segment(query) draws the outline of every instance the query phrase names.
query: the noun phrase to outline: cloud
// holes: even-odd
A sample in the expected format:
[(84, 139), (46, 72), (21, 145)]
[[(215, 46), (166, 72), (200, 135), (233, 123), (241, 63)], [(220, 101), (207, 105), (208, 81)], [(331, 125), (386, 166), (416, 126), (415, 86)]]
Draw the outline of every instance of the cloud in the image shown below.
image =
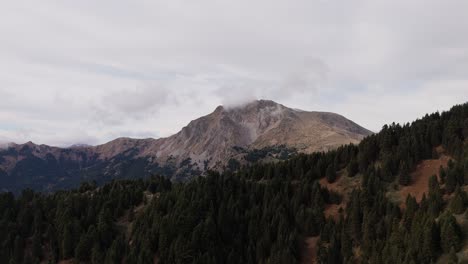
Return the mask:
[(0, 34), (4, 37), (0, 43), (0, 88), (0, 138), (21, 142), (30, 140), (56, 145), (75, 143), (101, 143), (119, 136), (167, 136), (176, 132), (191, 120), (212, 111), (219, 104), (234, 105), (258, 98), (271, 99), (295, 108), (338, 112), (376, 131), (387, 121), (405, 122), (437, 109), (448, 109), (451, 105), (467, 100), (468, 42), (468, 20), (466, 13), (468, 2), (455, 0), (376, 1), (372, 0), (343, 1), (320, 1), (300, 0), (292, 2), (280, 0), (240, 1), (137, 1), (62, 1), (46, 0), (32, 4), (21, 1), (6, 2), (0, 12)]
[(8, 141), (3, 141), (1, 137), (0, 139), (0, 149), (8, 149), (11, 145), (12, 143)]
[(125, 119), (136, 119), (141, 120), (148, 116), (155, 115), (161, 107), (163, 107), (170, 103), (175, 103), (175, 100), (171, 91), (164, 87), (157, 84), (153, 85), (148, 84), (143, 86), (115, 91), (105, 95), (99, 100), (99, 104), (94, 106), (96, 122), (100, 120), (107, 124), (118, 124), (125, 121)]
[(328, 69), (325, 63), (321, 59), (305, 58), (300, 63), (292, 64), (283, 71), (279, 72), (277, 77), (273, 79), (255, 79), (255, 76), (245, 77), (237, 75), (237, 79), (233, 79), (227, 78), (222, 80), (226, 83), (219, 86), (215, 93), (219, 97), (224, 105), (231, 106), (240, 105), (256, 99), (287, 100), (299, 96), (313, 100), (317, 94), (319, 89), (326, 81)]

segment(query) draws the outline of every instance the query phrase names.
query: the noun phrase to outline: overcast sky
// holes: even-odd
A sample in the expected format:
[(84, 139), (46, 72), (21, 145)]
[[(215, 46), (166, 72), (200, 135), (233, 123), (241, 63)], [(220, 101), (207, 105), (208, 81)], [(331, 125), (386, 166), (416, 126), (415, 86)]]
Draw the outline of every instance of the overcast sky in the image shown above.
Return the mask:
[(219, 104), (233, 105), (257, 98), (271, 99), (293, 108), (337, 112), (373, 131), (378, 131), (385, 123), (411, 121), (429, 112), (449, 109), (453, 104), (468, 102), (468, 0), (458, 0), (321, 1), (307, 0), (264, 1), (224, 0), (182, 0), (150, 1), (90, 0), (26, 1), (3, 1), (0, 13), (0, 141), (32, 142), (64, 146), (76, 143), (100, 144), (117, 137), (126, 136), (139, 138), (168, 136), (176, 132), (193, 119), (209, 113)]

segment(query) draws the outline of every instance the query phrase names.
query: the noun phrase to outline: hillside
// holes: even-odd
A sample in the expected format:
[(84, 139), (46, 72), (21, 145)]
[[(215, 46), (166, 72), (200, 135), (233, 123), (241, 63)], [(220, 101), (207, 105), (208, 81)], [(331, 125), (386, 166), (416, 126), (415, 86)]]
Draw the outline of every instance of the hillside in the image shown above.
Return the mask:
[(242, 165), (262, 160), (268, 161), (285, 159), (296, 153), (309, 153), (334, 149), (344, 144), (357, 143), (371, 132), (338, 114), (319, 112), (309, 112), (292, 109), (272, 101), (260, 100), (234, 108), (227, 108), (220, 106), (212, 113), (192, 121), (178, 133), (167, 138), (153, 139), (142, 139), (120, 138), (95, 147), (83, 145), (61, 148), (34, 144), (30, 142), (23, 144), (11, 144), (6, 148), (0, 150), (0, 190), (18, 191), (25, 188), (46, 191), (76, 187), (80, 182), (94, 180), (99, 184), (107, 182), (111, 179), (146, 177), (157, 174), (183, 181), (195, 176), (204, 174), (207, 169), (221, 170), (227, 167), (236, 170)]
[[(468, 103), (453, 107), (450, 111), (428, 115), (410, 124), (385, 126), (382, 131), (366, 138), (358, 145), (346, 145), (332, 151), (298, 155), (283, 162), (254, 164), (236, 172), (211, 172), (206, 176), (183, 183), (174, 183), (162, 177), (155, 177), (144, 180), (119, 180), (99, 187), (85, 182), (79, 189), (48, 194), (26, 191), (16, 198), (10, 193), (0, 194), (0, 211), (4, 212), (0, 224), (0, 263), (18, 263), (71, 261), (97, 263), (251, 263), (456, 263), (467, 261), (468, 235), (467, 189), (468, 169)], [(422, 179), (429, 185), (422, 191), (419, 187)], [(412, 186), (417, 186), (415, 192), (411, 191)]]

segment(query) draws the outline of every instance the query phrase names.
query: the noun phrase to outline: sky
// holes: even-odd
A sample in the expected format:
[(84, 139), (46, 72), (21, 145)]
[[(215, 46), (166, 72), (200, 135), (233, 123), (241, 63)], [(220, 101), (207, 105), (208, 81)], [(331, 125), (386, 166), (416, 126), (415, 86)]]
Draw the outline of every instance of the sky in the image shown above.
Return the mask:
[(385, 124), (409, 122), (427, 113), (444, 110), (468, 100), (468, 1), (458, 0), (361, 0), (350, 1), (336, 0), (235, 0), (174, 0), (158, 1), (87, 0), (29, 1), (3, 1), (0, 11), (0, 142), (32, 142), (65, 147), (75, 143), (100, 144), (118, 137), (155, 138), (168, 136), (177, 132), (191, 120), (210, 113), (219, 105), (236, 105), (256, 99), (270, 99), (290, 107), (306, 110), (336, 112), (375, 132)]

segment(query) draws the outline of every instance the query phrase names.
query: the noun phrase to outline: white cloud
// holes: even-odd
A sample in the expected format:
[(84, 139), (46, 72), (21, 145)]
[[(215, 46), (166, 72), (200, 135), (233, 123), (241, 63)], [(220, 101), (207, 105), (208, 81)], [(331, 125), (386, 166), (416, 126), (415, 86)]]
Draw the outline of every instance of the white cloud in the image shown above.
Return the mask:
[(242, 1), (183, 0), (163, 1), (95, 1), (47, 0), (34, 3), (20, 0), (3, 4), (0, 14), (0, 140), (25, 141), (62, 145), (77, 143), (101, 143), (118, 136), (153, 137), (166, 136), (177, 131), (191, 120), (211, 111), (219, 104), (236, 104), (255, 98), (272, 99), (295, 108), (338, 112), (373, 130), (377, 130), (385, 123), (393, 121), (404, 122), (412, 120), (427, 112), (443, 109), (468, 100), (468, 35), (467, 1), (455, 0), (377, 1), (371, 0), (347, 1)]

